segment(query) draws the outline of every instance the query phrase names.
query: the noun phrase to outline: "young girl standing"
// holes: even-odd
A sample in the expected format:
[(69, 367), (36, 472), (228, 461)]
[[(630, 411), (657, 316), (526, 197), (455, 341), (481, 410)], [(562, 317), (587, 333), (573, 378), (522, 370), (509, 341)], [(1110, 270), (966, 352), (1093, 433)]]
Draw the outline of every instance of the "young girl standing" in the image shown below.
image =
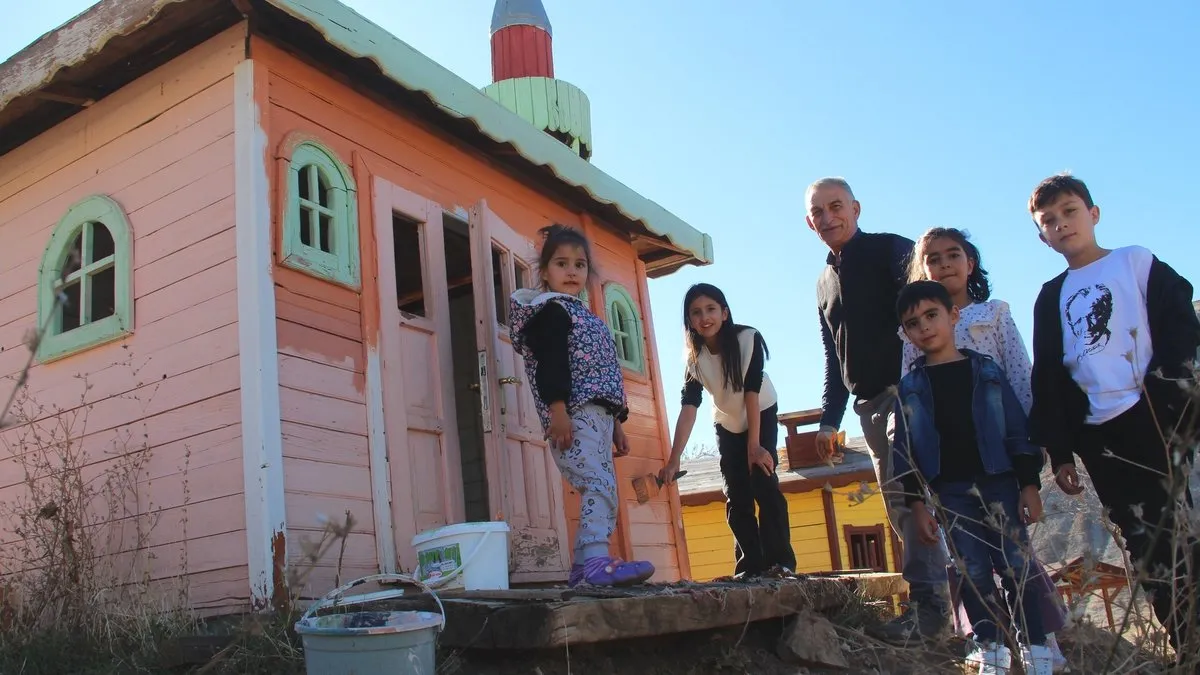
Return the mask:
[(590, 311), (578, 296), (585, 289), (593, 268), (589, 242), (580, 232), (557, 224), (540, 230), (545, 239), (540, 254), (541, 289), (523, 289), (512, 293), (510, 317), (513, 346), (525, 361), (527, 375), (533, 386), (535, 403), (557, 467), (580, 496), (581, 510), (569, 581), (571, 587), (583, 583), (600, 586), (637, 584), (652, 577), (654, 566), (646, 561), (624, 562), (609, 555), (609, 541), (616, 524), (617, 494), (614, 457), (627, 455), (630, 448), (621, 424), (627, 415), (623, 378), (613, 339), (605, 322)]
[(735, 540), (735, 576), (754, 577), (777, 567), (791, 574), (797, 562), (791, 545), (787, 502), (781, 492), (776, 472), (778, 430), (776, 392), (763, 367), (769, 352), (761, 335), (752, 327), (734, 324), (725, 295), (715, 286), (702, 283), (691, 286), (684, 299), (684, 319), (687, 359), (681, 411), (676, 423), (671, 456), (659, 475), (664, 483), (670, 482), (678, 471), (681, 455), (691, 433), (704, 390), (712, 397), (722, 477), (727, 498), (727, 521)]
[[(932, 280), (941, 283), (949, 293), (961, 316), (955, 328), (956, 348), (969, 349), (991, 357), (1004, 371), (1019, 401), (1027, 414), (1032, 406), (1031, 377), (1032, 364), (1007, 302), (990, 298), (990, 283), (982, 266), (979, 250), (962, 231), (952, 228), (932, 228), (923, 234), (915, 244), (910, 264), (909, 281)], [(1065, 626), (1066, 616), (1065, 608), (1040, 562), (1031, 556), (1032, 577), (1027, 581), (1041, 587), (1040, 602), (1044, 626), (1057, 671), (1067, 664), (1053, 634)], [(904, 343), (902, 375), (908, 372), (921, 351), (907, 339), (902, 328), (900, 334)], [(956, 610), (962, 630), (967, 634), (970, 625), (960, 602), (956, 601)]]

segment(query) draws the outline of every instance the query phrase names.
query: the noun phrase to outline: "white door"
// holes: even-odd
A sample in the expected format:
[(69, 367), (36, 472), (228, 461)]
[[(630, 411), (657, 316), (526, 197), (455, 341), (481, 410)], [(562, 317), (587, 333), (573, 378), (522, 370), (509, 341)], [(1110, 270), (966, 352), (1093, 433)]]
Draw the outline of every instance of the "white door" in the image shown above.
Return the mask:
[[(386, 458), (386, 483), (396, 552), (401, 569), (413, 570), (417, 559), (410, 542), (415, 533), (463, 520), (462, 476), (454, 399), (442, 207), (433, 201), (377, 178), (374, 197), (380, 312), (380, 372), (378, 385), (382, 390), (382, 433), (372, 433), (372, 443), (385, 445), (372, 453)], [(376, 489), (375, 500), (382, 497)]]
[(509, 297), (515, 289), (536, 285), (536, 250), (532, 242), (514, 231), (488, 208), (485, 201), (472, 210), (470, 222), (481, 381), (487, 383), (480, 395), (485, 396), (484, 431), (491, 504), (501, 504), (502, 516), (512, 530), (510, 542), (510, 570), (513, 583), (564, 580), (569, 572), (569, 553), (561, 477), (546, 444), (522, 358), (514, 351), (508, 326)]

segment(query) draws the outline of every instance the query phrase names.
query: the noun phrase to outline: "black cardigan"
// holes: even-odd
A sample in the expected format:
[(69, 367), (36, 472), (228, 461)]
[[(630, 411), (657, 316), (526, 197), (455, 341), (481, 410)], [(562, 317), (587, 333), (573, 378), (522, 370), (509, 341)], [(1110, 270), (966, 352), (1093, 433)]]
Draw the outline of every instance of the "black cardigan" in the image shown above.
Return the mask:
[(895, 307), (898, 294), (905, 284), (906, 267), (915, 242), (904, 237), (889, 233), (869, 233), (859, 230), (843, 247), (840, 258), (830, 253), (817, 283), (817, 302), (825, 361), (821, 426), (840, 427), (851, 395), (859, 399), (871, 399), (898, 383), (901, 374), (902, 342), (898, 334), (899, 322)]
[[(1074, 462), (1072, 455), (1079, 448), (1079, 435), (1091, 407), (1087, 395), (1074, 381), (1064, 363), (1064, 340), (1060, 304), (1061, 294), (1067, 271), (1043, 285), (1034, 307), (1032, 388), (1033, 404), (1029, 422), (1030, 441), (1047, 449), (1053, 469)], [(1179, 421), (1191, 394), (1175, 380), (1189, 380), (1194, 377), (1192, 368), (1200, 342), (1200, 323), (1192, 303), (1192, 285), (1168, 265), (1154, 256), (1149, 276), (1146, 295), (1147, 316), (1153, 353), (1144, 386), (1163, 429), (1173, 428)]]

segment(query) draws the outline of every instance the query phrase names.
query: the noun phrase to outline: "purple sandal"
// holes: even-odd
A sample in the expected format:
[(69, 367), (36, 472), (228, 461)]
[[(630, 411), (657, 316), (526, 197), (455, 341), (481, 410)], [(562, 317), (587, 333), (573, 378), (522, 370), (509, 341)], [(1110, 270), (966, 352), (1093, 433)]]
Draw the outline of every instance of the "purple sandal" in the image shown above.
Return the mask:
[(574, 587), (580, 584), (587, 584), (595, 586), (624, 586), (642, 583), (651, 577), (656, 570), (649, 561), (634, 561), (628, 562), (608, 556), (597, 556), (586, 560), (583, 564), (577, 564), (572, 567), (569, 579), (569, 586)]

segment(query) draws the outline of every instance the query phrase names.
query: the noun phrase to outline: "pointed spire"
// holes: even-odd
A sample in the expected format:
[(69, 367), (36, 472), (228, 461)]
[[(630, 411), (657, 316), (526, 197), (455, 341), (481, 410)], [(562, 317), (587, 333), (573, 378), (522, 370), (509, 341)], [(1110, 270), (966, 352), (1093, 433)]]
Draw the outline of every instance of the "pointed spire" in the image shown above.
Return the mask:
[(489, 97), (568, 146), (586, 160), (591, 156), (590, 102), (579, 88), (564, 81), (555, 79), (551, 25), (541, 0), (496, 0), (491, 25), (492, 83), (483, 89)]
[(541, 0), (496, 0), (491, 26), (491, 30), (493, 34), (506, 27), (524, 25), (540, 28), (552, 37), (552, 30), (550, 22)]

